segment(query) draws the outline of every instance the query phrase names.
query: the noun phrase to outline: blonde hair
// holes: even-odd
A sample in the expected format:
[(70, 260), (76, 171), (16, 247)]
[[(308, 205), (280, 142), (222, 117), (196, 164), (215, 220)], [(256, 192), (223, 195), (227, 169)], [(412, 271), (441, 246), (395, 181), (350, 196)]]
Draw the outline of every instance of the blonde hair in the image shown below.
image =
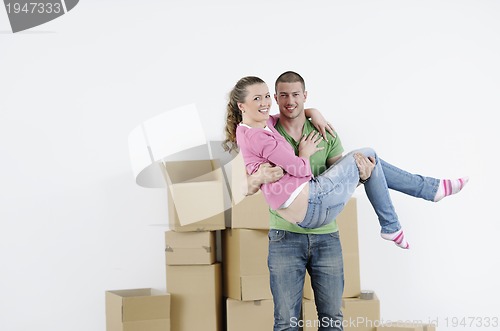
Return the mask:
[(244, 103), (248, 93), (247, 87), (252, 85), (266, 83), (261, 79), (254, 76), (248, 76), (240, 79), (235, 85), (229, 94), (229, 100), (227, 106), (226, 119), (225, 134), (226, 138), (223, 142), (222, 145), (225, 151), (231, 152), (238, 149), (236, 138), (236, 129), (238, 125), (242, 120), (242, 115), (237, 103)]

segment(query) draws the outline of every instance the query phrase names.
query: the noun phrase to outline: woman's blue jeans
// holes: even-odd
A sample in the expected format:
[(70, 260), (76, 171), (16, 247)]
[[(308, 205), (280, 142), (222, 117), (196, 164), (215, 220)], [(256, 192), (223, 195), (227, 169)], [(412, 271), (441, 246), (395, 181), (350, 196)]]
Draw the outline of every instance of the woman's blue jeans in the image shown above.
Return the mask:
[(434, 198), (439, 183), (438, 179), (411, 174), (380, 160), (372, 148), (364, 148), (348, 153), (323, 173), (310, 181), (309, 203), (305, 218), (298, 225), (305, 228), (317, 228), (333, 221), (342, 210), (351, 197), (359, 182), (359, 172), (353, 154), (357, 152), (376, 159), (376, 163), (369, 180), (364, 185), (367, 196), (378, 217), (382, 233), (392, 233), (398, 231), (401, 227), (389, 193), (389, 188), (394, 189), (413, 196), (430, 200)]

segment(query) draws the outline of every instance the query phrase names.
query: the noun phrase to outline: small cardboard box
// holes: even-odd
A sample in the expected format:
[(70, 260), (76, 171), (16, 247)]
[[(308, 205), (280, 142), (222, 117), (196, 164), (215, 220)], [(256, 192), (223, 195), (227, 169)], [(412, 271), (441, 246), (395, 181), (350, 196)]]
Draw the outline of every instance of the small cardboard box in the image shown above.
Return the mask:
[[(376, 326), (380, 324), (380, 302), (376, 295), (374, 295), (373, 299), (367, 300), (356, 298), (342, 298), (342, 307), (343, 319), (342, 323), (344, 331), (375, 331)], [(317, 330), (319, 326), (328, 327), (332, 327), (333, 322), (329, 319), (319, 320), (317, 314), (316, 306), (314, 300), (303, 299), (303, 305), (302, 309), (303, 313), (303, 319), (302, 323), (304, 327), (304, 331), (308, 331)]]
[[(359, 251), (358, 238), (357, 215), (357, 203), (356, 198), (351, 198), (337, 218), (344, 265), (344, 288), (343, 297), (358, 297), (360, 294), (360, 272)], [(310, 274), (306, 273), (303, 296), (307, 299), (313, 300), (314, 296), (311, 284)]]
[(255, 194), (247, 196), (245, 195), (247, 188), (247, 175), (242, 155), (239, 153), (231, 162), (231, 187), (232, 197), (231, 220), (231, 228), (236, 229), (242, 228), (249, 229), (269, 229), (269, 220), (270, 216), (269, 211), (269, 207), (261, 191), (260, 190)]
[(267, 264), (268, 248), (268, 230), (236, 229), (226, 229), (223, 234), (223, 248), (222, 252), (223, 256), (224, 276), (224, 295), (232, 299), (245, 301), (256, 300), (272, 299), (270, 287), (270, 277)]
[(245, 331), (268, 330), (272, 330), (274, 323), (274, 307), (273, 300), (240, 301), (229, 298), (227, 298), (227, 331)]
[(436, 331), (436, 327), (434, 325), (430, 324), (426, 324), (406, 323), (389, 323), (377, 327), (375, 331)]
[(187, 265), (212, 264), (216, 262), (215, 231), (183, 232), (167, 231), (165, 234), (165, 249), (166, 265)]
[(224, 188), (225, 182), (218, 160), (192, 160), (190, 161), (182, 161), (164, 162), (163, 165), (168, 186), (168, 199), (169, 225), (172, 230), (181, 232), (219, 230), (225, 228), (224, 209)]
[(221, 263), (216, 263), (211, 265), (191, 265), (187, 266), (179, 265), (174, 266), (170, 265), (166, 266), (167, 278), (167, 287), (168, 291), (171, 295), (171, 320), (172, 330), (179, 331), (191, 331), (195, 330), (214, 331), (221, 331), (223, 324), (222, 313), (223, 309), (222, 292)]
[(147, 289), (134, 289), (107, 291), (105, 295), (106, 307), (106, 331), (170, 331), (170, 308), (171, 298), (169, 293), (155, 294), (153, 290), (149, 288)]

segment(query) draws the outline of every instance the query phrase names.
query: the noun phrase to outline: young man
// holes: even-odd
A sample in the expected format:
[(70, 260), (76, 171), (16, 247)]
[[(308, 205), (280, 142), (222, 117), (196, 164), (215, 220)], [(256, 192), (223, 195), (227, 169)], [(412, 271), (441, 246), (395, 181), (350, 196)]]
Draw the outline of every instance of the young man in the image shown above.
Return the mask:
[[(271, 289), (274, 300), (274, 330), (298, 330), (294, 321), (300, 320), (304, 279), (306, 270), (309, 272), (317, 306), (320, 325), (319, 330), (342, 330), (342, 314), (340, 309), (344, 282), (342, 253), (336, 221), (319, 228), (306, 229), (285, 220), (274, 211), (270, 209), (269, 253), (268, 262), (270, 273)], [(302, 77), (294, 72), (286, 72), (279, 76), (275, 86), (276, 91), (275, 99), (279, 107), (280, 119), (275, 128), (294, 148), (298, 155), (298, 143), (303, 135), (307, 135), (315, 129), (303, 112), (307, 95)], [(342, 157), (343, 148), (339, 137), (326, 133), (327, 137), (317, 147), (325, 147), (310, 157), (312, 173), (317, 176)], [(258, 175), (250, 177), (252, 184), (251, 191), (255, 192), (264, 181), (274, 181), (282, 175), (281, 169), (268, 166)]]

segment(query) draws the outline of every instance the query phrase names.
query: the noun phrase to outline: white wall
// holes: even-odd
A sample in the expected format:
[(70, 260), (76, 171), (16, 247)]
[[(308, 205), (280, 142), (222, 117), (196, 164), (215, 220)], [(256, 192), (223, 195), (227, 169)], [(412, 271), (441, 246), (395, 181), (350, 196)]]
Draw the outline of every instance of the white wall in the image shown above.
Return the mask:
[[(127, 141), (129, 132), (143, 121), (182, 104), (196, 103), (200, 111), (208, 139), (221, 139), (226, 96), (235, 81), (245, 75), (259, 75), (272, 86), (276, 76), (286, 70), (296, 70), (305, 77), (309, 94), (307, 105), (317, 107), (335, 124), (347, 151), (362, 146), (373, 146), (383, 158), (410, 171), (438, 177), (471, 176), (469, 186), (459, 195), (435, 204), (394, 193), (392, 197), (413, 248), (407, 252), (379, 239), (376, 218), (363, 192), (358, 189), (362, 288), (375, 290), (380, 297), (383, 320), (438, 320), (439, 330), (468, 330), (472, 328), (452, 325), (452, 318), (487, 317), (498, 316), (497, 234), (500, 230), (496, 211), (498, 178), (497, 122), (492, 118), (499, 109), (500, 65), (500, 2), (483, 0), (441, 1), (267, 1), (97, 1), (85, 0), (65, 16), (24, 33), (10, 34), (6, 12), (0, 9), (0, 224), (0, 330), (105, 330), (104, 297), (105, 290), (142, 287), (166, 289), (163, 248), (167, 210), (165, 190), (141, 188), (135, 184), (129, 162)], [(189, 131), (189, 118), (178, 120)]]

